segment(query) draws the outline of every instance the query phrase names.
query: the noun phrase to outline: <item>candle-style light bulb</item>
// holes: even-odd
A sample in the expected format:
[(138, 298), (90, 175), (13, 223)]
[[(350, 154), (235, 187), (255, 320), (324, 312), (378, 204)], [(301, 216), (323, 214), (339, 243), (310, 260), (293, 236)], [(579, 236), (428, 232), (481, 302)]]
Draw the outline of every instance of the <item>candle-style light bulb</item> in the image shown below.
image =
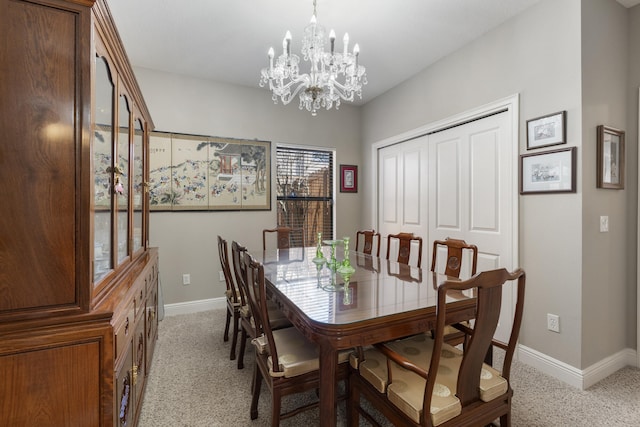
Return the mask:
[(344, 49), (344, 53), (343, 51), (345, 58), (348, 52), (348, 49), (349, 37), (348, 33), (345, 33), (344, 38), (343, 36)]
[(290, 32), (288, 30), (285, 37), (285, 38), (287, 42), (287, 56), (290, 56), (291, 48), (291, 41), (292, 37)]
[(288, 29), (283, 40), (283, 54), (287, 55), (287, 57), (290, 53), (290, 43), (292, 38), (291, 34), (289, 30)]
[(356, 42), (355, 46), (354, 44), (353, 53), (355, 57), (355, 64), (354, 75), (357, 74), (358, 66), (358, 59), (359, 53), (360, 51), (359, 46)]
[(334, 55), (335, 41), (336, 36), (334, 31), (332, 28), (329, 35), (330, 43), (330, 49), (332, 57)]
[(273, 71), (273, 65), (274, 51), (273, 47), (270, 47), (269, 52), (268, 50), (268, 54), (270, 65), (270, 71)]

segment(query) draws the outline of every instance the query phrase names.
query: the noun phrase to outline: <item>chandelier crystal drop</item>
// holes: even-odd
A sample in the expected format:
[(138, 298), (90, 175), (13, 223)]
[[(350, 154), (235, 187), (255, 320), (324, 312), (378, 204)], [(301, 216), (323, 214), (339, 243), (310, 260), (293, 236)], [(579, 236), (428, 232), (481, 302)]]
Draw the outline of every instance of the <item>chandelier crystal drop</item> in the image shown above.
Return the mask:
[(277, 104), (279, 98), (285, 106), (299, 94), (299, 108), (309, 110), (313, 116), (317, 116), (317, 110), (324, 108), (328, 110), (334, 106), (338, 109), (342, 101), (353, 102), (356, 96), (362, 98), (362, 86), (367, 83), (365, 68), (359, 64), (359, 46), (355, 43), (352, 52), (348, 52), (349, 37), (346, 32), (343, 39), (343, 52), (335, 52), (335, 33), (332, 29), (329, 34), (330, 51), (325, 53), (325, 28), (317, 23), (316, 0), (313, 3), (314, 10), (310, 23), (305, 29), (301, 50), (303, 59), (310, 63), (309, 74), (299, 74), (300, 57), (291, 53), (291, 33), (287, 30), (283, 43), (283, 53), (276, 58), (273, 48), (268, 50), (269, 67), (261, 70), (260, 88), (268, 85), (272, 93), (272, 100)]

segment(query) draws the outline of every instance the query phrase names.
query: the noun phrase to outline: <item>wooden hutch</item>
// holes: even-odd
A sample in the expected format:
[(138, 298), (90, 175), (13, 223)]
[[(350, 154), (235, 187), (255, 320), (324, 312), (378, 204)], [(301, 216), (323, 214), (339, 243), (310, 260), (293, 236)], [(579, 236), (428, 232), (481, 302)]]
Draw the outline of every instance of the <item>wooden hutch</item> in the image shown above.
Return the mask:
[(0, 232), (0, 426), (134, 426), (137, 422), (157, 334), (158, 280), (158, 250), (148, 247), (148, 136), (153, 124), (105, 0), (0, 0)]

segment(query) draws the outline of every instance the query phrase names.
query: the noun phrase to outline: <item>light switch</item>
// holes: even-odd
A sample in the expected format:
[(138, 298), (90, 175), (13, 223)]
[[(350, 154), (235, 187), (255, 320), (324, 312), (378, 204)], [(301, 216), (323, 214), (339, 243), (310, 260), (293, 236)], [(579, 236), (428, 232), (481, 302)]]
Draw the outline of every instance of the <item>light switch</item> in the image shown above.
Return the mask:
[(609, 230), (609, 217), (607, 216), (600, 216), (600, 232), (608, 232)]

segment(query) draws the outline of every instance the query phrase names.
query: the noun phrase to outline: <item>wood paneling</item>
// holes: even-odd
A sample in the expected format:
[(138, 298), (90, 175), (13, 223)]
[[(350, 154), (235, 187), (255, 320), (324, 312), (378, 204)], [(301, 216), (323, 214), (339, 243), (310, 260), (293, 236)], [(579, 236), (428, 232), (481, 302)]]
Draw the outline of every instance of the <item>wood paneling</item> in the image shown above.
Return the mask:
[[(94, 63), (96, 44), (103, 45), (115, 65), (112, 71), (119, 91), (129, 93), (131, 104), (143, 128), (141, 151), (146, 154), (140, 159), (147, 178), (148, 133), (152, 128), (152, 123), (104, 0), (0, 0), (0, 182), (2, 186), (0, 211), (0, 426), (98, 426), (113, 427), (118, 420), (116, 377), (123, 372), (131, 376), (130, 397), (137, 403), (130, 408), (127, 427), (135, 425), (157, 334), (157, 250), (147, 248), (147, 237), (96, 285), (93, 280), (94, 241), (93, 228), (95, 176), (92, 168)], [(120, 239), (130, 243), (133, 231), (130, 226)], [(143, 222), (148, 220), (148, 205), (145, 201), (142, 214)], [(128, 334), (116, 336), (115, 331), (124, 331), (129, 320)]]
[(78, 102), (79, 85), (76, 70), (78, 60), (75, 47), (81, 34), (76, 12), (26, 2), (2, 1), (1, 11), (0, 40), (1, 75), (0, 84), (0, 124), (2, 140), (0, 146), (0, 181), (3, 187), (0, 222), (0, 314), (6, 310), (37, 309), (78, 304), (76, 284), (76, 182), (77, 158), (81, 145), (74, 107)]

